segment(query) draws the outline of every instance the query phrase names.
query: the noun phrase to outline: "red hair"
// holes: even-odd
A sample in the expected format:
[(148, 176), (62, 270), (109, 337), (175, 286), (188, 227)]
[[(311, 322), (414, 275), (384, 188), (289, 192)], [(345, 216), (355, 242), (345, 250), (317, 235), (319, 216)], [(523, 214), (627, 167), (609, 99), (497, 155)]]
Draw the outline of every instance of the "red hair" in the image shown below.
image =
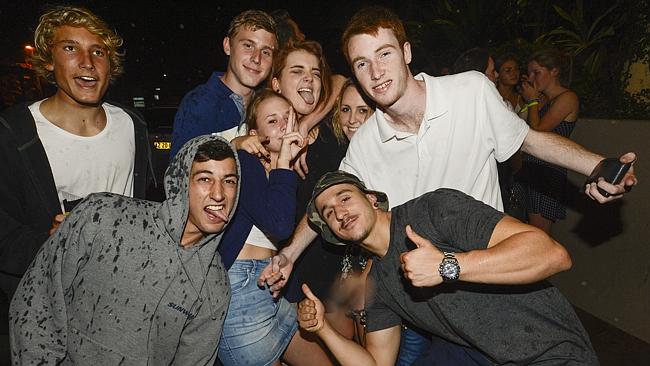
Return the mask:
[(348, 52), (348, 45), (351, 38), (356, 35), (367, 34), (376, 36), (381, 28), (392, 30), (401, 48), (408, 41), (406, 35), (405, 29), (402, 22), (396, 14), (391, 10), (387, 8), (379, 6), (372, 6), (361, 9), (351, 18), (344, 31), (341, 40), (341, 49), (349, 64), (350, 60)]

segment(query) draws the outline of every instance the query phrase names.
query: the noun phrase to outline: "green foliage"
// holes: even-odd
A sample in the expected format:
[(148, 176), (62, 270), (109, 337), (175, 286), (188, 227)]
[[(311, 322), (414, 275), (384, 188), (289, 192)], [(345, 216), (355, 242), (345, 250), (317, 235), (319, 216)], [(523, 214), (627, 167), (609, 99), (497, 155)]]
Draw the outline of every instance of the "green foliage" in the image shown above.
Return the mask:
[(583, 0), (577, 0), (574, 10), (569, 12), (557, 5), (552, 5), (555, 11), (565, 22), (569, 23), (570, 27), (561, 25), (539, 37), (535, 42), (541, 44), (551, 44), (570, 53), (575, 58), (580, 60), (591, 75), (595, 75), (600, 71), (602, 63), (606, 56), (606, 43), (614, 36), (621, 23), (622, 15), (614, 12), (619, 6), (618, 2), (607, 9), (589, 25), (585, 17)]
[(491, 1), (469, 0), (444, 0), (432, 2), (423, 2), (411, 13), (404, 17), (413, 20), (406, 24), (410, 40), (439, 65), (450, 65), (461, 52), (472, 47), (488, 47), (495, 56), (505, 53), (515, 53), (523, 62), (535, 51), (544, 47), (555, 46), (565, 50), (573, 56), (573, 74), (571, 88), (577, 92), (581, 100), (581, 115), (586, 117), (615, 118), (648, 118), (650, 111), (650, 90), (646, 90), (635, 96), (631, 96), (624, 91), (630, 79), (629, 64), (635, 61), (650, 61), (650, 0), (619, 0), (611, 2), (574, 0), (570, 2), (557, 0), (497, 0)]

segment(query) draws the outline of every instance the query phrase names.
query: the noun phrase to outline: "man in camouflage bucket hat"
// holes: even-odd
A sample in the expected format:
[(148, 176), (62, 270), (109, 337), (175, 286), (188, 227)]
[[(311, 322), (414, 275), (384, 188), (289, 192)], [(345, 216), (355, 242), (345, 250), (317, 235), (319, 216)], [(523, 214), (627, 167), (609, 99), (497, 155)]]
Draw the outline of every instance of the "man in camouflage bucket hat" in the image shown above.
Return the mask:
[[(305, 283), (302, 288), (307, 298), (299, 304), (299, 320), (301, 328), (315, 333), (322, 339), (342, 365), (374, 364), (387, 365), (395, 363), (399, 349), (401, 322), (405, 320), (447, 341), (459, 345), (457, 354), (449, 354), (440, 364), (461, 360), (463, 365), (521, 364), (540, 363), (550, 364), (597, 365), (598, 361), (587, 334), (569, 303), (557, 289), (542, 281), (547, 277), (570, 268), (571, 260), (563, 246), (535, 227), (522, 223), (459, 191), (443, 188), (426, 194), (388, 210), (388, 200), (384, 193), (370, 190), (355, 176), (341, 171), (326, 173), (317, 183), (308, 206), (308, 220), (318, 228), (325, 239), (335, 244), (356, 243), (374, 255), (373, 267), (368, 277), (370, 291), (366, 295), (366, 348), (338, 334), (325, 318), (323, 305)], [(438, 272), (437, 282), (432, 285), (418, 275), (424, 266)], [(408, 261), (418, 251), (428, 252), (427, 258), (437, 258), (432, 261)]]
[(315, 200), (318, 195), (328, 188), (334, 185), (345, 183), (351, 184), (357, 187), (363, 192), (367, 194), (373, 194), (377, 199), (377, 207), (384, 211), (388, 211), (389, 207), (388, 198), (385, 193), (367, 189), (364, 183), (359, 180), (355, 175), (340, 170), (333, 172), (329, 172), (323, 175), (316, 184), (309, 203), (307, 207), (307, 216), (310, 222), (318, 228), (324, 239), (333, 244), (338, 245), (347, 245), (332, 233), (324, 220), (322, 220), (315, 206)]

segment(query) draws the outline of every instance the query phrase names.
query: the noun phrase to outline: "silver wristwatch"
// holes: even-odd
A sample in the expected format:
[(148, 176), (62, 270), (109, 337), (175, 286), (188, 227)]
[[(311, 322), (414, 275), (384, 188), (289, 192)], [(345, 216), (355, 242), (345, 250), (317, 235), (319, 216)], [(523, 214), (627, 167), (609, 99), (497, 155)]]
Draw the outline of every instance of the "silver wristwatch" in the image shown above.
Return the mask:
[(453, 282), (459, 279), (461, 269), (457, 259), (455, 258), (455, 254), (450, 252), (443, 252), (444, 256), (442, 261), (439, 266), (439, 273), (442, 278), (444, 282)]

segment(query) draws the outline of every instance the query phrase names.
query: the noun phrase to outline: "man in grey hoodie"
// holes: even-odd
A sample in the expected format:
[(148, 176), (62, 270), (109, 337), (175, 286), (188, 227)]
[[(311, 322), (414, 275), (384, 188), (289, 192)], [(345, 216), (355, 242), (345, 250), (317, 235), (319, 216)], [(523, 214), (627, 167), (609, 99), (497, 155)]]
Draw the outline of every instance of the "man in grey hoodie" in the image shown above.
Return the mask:
[(212, 365), (216, 358), (217, 347), (230, 297), (230, 288), (227, 274), (216, 251), (223, 229), (235, 211), (239, 190), (239, 164), (234, 151), (223, 138), (208, 135), (195, 138), (184, 145), (167, 169), (164, 183), (168, 199), (161, 203), (133, 199), (110, 193), (92, 194), (77, 207), (43, 246), (21, 281), (10, 307), (10, 329), (12, 360), (14, 365), (33, 364), (92, 365), (97, 364), (160, 365)]

